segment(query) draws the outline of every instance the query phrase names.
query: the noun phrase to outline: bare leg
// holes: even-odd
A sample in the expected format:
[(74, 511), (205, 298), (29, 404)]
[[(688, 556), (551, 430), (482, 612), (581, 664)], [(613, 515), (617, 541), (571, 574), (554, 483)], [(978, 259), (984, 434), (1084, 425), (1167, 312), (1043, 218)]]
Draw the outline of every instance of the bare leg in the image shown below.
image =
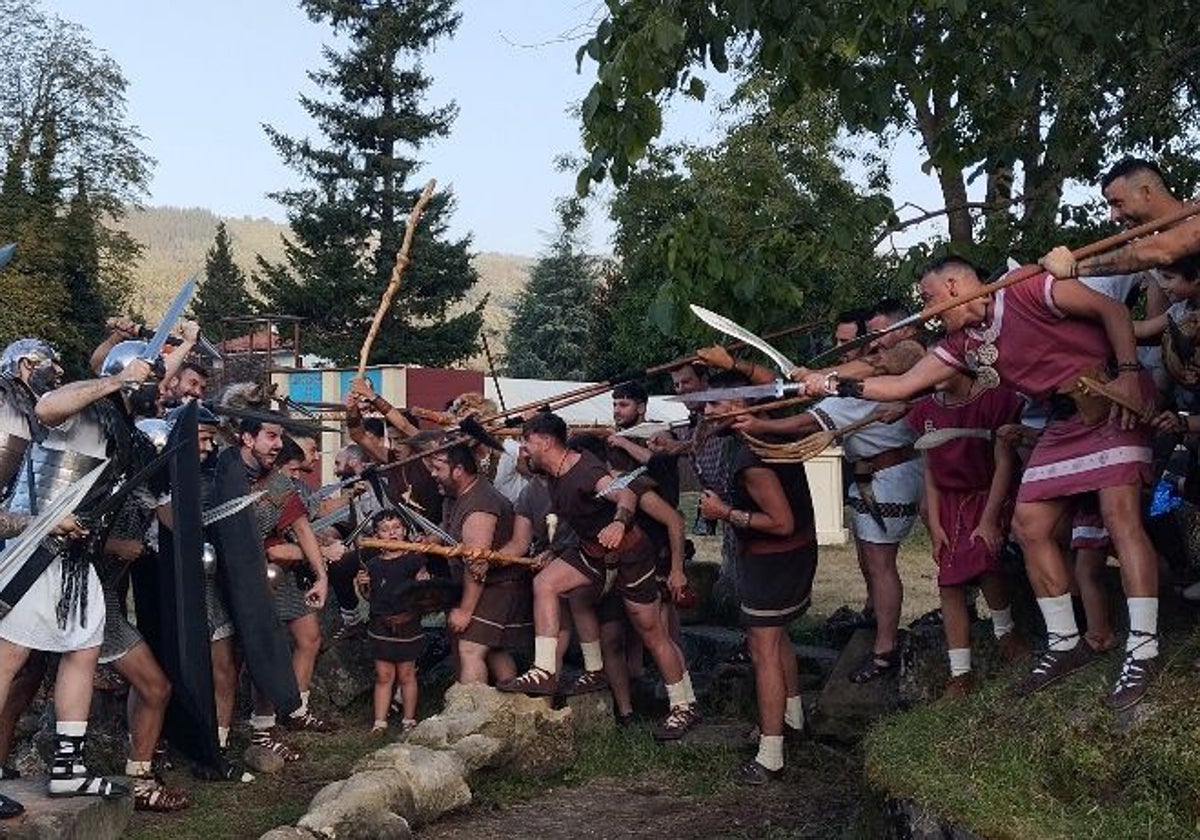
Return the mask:
[(487, 655), (489, 650), (486, 646), (459, 638), (458, 643), (459, 667), (458, 682), (465, 684), (488, 684), (488, 674)]
[(388, 661), (375, 660), (374, 664), (375, 672), (375, 678), (373, 690), (373, 726), (381, 722), (386, 722), (393, 693), (393, 686), (397, 677), (397, 671), (396, 664)]
[(617, 714), (622, 717), (633, 714), (629, 674), (627, 668), (624, 649), (625, 641), (625, 621), (619, 620), (602, 623), (599, 627), (600, 638), (604, 667), (604, 672), (609, 684)]
[(486, 657), (487, 667), (494, 681), (498, 683), (511, 679), (517, 675), (516, 665), (511, 655), (504, 649), (489, 649)]
[(161, 733), (171, 693), (171, 685), (150, 650), (149, 646), (141, 642), (114, 663), (114, 667), (131, 685), (128, 700), (128, 718), (131, 744), (129, 755), (129, 761), (150, 761)]
[(746, 631), (754, 672), (760, 731), (762, 735), (778, 736), (783, 734), (785, 702), (787, 694), (785, 675), (781, 654), (783, 627), (751, 627)]
[(415, 662), (399, 662), (397, 666), (397, 675), (399, 682), (403, 708), (403, 720), (415, 720), (417, 715), (419, 688)]
[(632, 623), (646, 648), (650, 653), (665, 683), (669, 686), (680, 683), (683, 673), (682, 662), (662, 623), (657, 601), (647, 604), (636, 603), (625, 599), (625, 606)]
[(96, 646), (80, 650), (67, 652), (62, 655), (57, 674), (54, 695), (55, 714), (58, 721), (87, 721), (89, 715), (92, 695), (92, 681), (98, 660), (100, 647)]
[(233, 712), (235, 703), (237, 683), (237, 669), (231, 637), (211, 643), (210, 647), (213, 673), (216, 719), (219, 728), (229, 728), (232, 724)]
[(319, 622), (315, 613), (309, 613), (288, 623), (288, 628), (293, 640), (292, 662), (300, 692), (307, 692), (310, 687), (321, 640)]
[(21, 717), (28, 708), (41, 685), (47, 669), (47, 655), (40, 652), (34, 652), (12, 680), (7, 697), (0, 712), (0, 765), (7, 764), (11, 751), (16, 727)]
[(949, 649), (970, 649), (970, 623), (964, 587), (960, 585), (944, 586), (939, 588), (945, 638)]
[(868, 575), (871, 598), (876, 617), (876, 633), (874, 648), (875, 653), (888, 653), (896, 649), (903, 593), (903, 587), (899, 575), (896, 561), (898, 548), (897, 544), (883, 544), (861, 541), (859, 545), (861, 561)]

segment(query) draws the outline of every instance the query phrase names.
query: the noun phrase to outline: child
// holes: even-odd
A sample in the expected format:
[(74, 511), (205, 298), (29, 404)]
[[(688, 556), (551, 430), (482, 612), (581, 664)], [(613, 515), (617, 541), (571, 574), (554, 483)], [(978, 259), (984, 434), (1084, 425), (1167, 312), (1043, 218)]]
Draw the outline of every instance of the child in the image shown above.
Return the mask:
[[(926, 451), (924, 471), (928, 523), (938, 575), (942, 613), (951, 675), (943, 696), (964, 697), (972, 688), (969, 615), (965, 594), (967, 584), (977, 582), (992, 613), (993, 629), (1006, 662), (1021, 657), (1025, 650), (1014, 634), (1009, 600), (1000, 571), (999, 557), (1012, 511), (1012, 495), (1015, 461), (1012, 448), (1006, 442), (970, 437), (957, 437)], [(918, 435), (951, 428), (994, 430), (1018, 420), (1024, 403), (1018, 393), (1003, 387), (987, 388), (964, 373), (957, 373), (936, 393), (917, 402), (906, 418)]]
[[(415, 662), (422, 651), (424, 639), (419, 617), (409, 612), (402, 612), (396, 605), (397, 600), (415, 581), (429, 579), (424, 555), (397, 551), (382, 550), (367, 558), (364, 569), (357, 574), (356, 583), (369, 589), (370, 614), (368, 632), (376, 673), (373, 697), (373, 732), (386, 732), (389, 707), (397, 684), (402, 703), (402, 735), (416, 727), (418, 688)], [(386, 540), (403, 540), (407, 538), (407, 528), (396, 511), (384, 511), (376, 516), (376, 537)]]

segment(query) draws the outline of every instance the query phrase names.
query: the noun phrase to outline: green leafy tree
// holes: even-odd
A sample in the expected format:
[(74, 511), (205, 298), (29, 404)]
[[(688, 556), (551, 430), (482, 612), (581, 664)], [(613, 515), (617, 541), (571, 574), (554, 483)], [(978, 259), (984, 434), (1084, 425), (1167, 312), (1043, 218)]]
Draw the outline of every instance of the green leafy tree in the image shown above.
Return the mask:
[(533, 266), (528, 283), (517, 297), (506, 343), (507, 374), (514, 377), (583, 380), (588, 369), (587, 348), (592, 299), (595, 289), (595, 260), (581, 250), (578, 232), (584, 213), (578, 201), (563, 201), (559, 207), (559, 232), (548, 250)]
[[(1200, 6), (1188, 0), (1138, 6), (1112, 0), (1023, 2), (922, 0), (813, 3), (767, 0), (632, 0), (607, 5), (610, 12), (578, 55), (597, 63), (597, 80), (581, 107), (589, 161), (580, 173), (579, 188), (606, 177), (622, 184), (662, 129), (662, 101), (676, 92), (702, 99), (707, 88), (697, 73), (707, 67), (724, 74), (732, 67), (755, 67), (778, 78), (777, 96), (785, 104), (812, 93), (833, 97), (850, 130), (915, 133), (941, 186), (944, 208), (887, 220), (893, 230), (918, 218), (945, 216), (949, 240), (959, 244), (982, 243), (981, 255), (997, 260), (1015, 241), (1042, 242), (1061, 219), (1062, 194), (1067, 181), (1094, 179), (1107, 158), (1127, 150), (1151, 150), (1160, 155), (1188, 154), (1195, 144), (1196, 62), (1200, 55)], [(985, 178), (984, 201), (968, 201), (967, 184)]]
[[(277, 265), (259, 258), (258, 287), (270, 309), (306, 318), (305, 343), (310, 350), (344, 364), (354, 359), (389, 278), (403, 237), (405, 219), (421, 188), (408, 186), (420, 166), (413, 154), (430, 140), (447, 135), (456, 112), (453, 105), (425, 109), (421, 103), (432, 83), (419, 64), (420, 55), (456, 31), (460, 18), (450, 0), (378, 0), (369, 4), (343, 0), (302, 0), (300, 4), (314, 22), (328, 22), (347, 48), (342, 52), (326, 49), (326, 67), (309, 75), (330, 99), (300, 98), (324, 138), (324, 145), (287, 136), (267, 126), (267, 134), (284, 161), (302, 175), (309, 185), (273, 195), (286, 207), (294, 239), (286, 243), (286, 262)], [(472, 355), (482, 323), (480, 308), (452, 313), (478, 278), (469, 261), (469, 238), (449, 240), (446, 221), (453, 208), (453, 196), (443, 189), (434, 196), (414, 237), (412, 260), (374, 346), (371, 361), (400, 361), (430, 365), (446, 364)]]
[(230, 238), (225, 224), (222, 220), (217, 225), (214, 242), (206, 254), (205, 273), (199, 284), (191, 306), (191, 317), (199, 323), (203, 332), (209, 335), (222, 335), (221, 318), (243, 316), (254, 313), (255, 302), (248, 289), (246, 275), (233, 259)]

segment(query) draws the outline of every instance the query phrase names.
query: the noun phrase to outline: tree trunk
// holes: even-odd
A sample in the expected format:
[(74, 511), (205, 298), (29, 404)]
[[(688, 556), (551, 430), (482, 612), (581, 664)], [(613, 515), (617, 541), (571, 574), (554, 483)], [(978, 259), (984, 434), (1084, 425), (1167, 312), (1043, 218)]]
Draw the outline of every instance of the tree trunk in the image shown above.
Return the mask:
[(950, 241), (958, 243), (969, 243), (973, 241), (973, 227), (970, 212), (967, 206), (967, 190), (962, 166), (939, 165), (933, 158), (932, 150), (937, 148), (941, 122), (936, 102), (932, 105), (923, 99), (910, 95), (914, 87), (906, 86), (916, 115), (917, 126), (922, 138), (924, 147), (936, 171), (943, 197)]

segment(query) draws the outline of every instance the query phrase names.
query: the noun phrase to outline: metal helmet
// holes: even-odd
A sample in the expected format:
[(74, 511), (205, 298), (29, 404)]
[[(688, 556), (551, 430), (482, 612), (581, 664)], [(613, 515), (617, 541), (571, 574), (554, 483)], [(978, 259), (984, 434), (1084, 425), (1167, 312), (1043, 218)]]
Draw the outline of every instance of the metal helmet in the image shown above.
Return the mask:
[(57, 364), (59, 360), (57, 352), (44, 340), (32, 337), (25, 337), (12, 342), (5, 348), (0, 356), (0, 375), (15, 379), (19, 378), (19, 365), (22, 360), (30, 360), (36, 367), (49, 362)]
[(166, 445), (171, 428), (171, 424), (163, 419), (146, 417), (137, 420), (135, 424), (138, 430), (142, 432), (150, 441), (157, 451), (161, 452)]
[(120, 374), (130, 363), (136, 359), (141, 358), (148, 346), (147, 342), (135, 340), (127, 340), (114, 345), (109, 351), (105, 358), (100, 371), (101, 376), (112, 376)]
[[(208, 408), (203, 402), (197, 401), (197, 423), (201, 426), (219, 426), (221, 421), (219, 417)], [(183, 404), (175, 407), (169, 410), (165, 416), (167, 421), (173, 425), (187, 408), (187, 404)]]

